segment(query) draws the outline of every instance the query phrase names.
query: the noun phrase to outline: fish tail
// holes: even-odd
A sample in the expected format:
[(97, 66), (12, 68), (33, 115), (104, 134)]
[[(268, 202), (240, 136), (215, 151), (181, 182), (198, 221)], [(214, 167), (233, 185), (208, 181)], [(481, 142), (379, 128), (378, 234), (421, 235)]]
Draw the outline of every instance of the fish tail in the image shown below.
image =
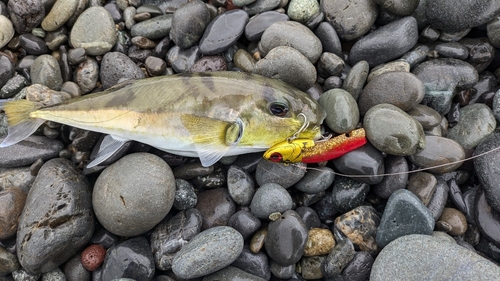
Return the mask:
[(42, 107), (39, 103), (26, 100), (0, 100), (0, 108), (5, 112), (9, 126), (7, 136), (0, 145), (0, 147), (6, 147), (22, 141), (34, 133), (40, 125), (44, 123), (46, 120), (31, 117), (30, 114)]

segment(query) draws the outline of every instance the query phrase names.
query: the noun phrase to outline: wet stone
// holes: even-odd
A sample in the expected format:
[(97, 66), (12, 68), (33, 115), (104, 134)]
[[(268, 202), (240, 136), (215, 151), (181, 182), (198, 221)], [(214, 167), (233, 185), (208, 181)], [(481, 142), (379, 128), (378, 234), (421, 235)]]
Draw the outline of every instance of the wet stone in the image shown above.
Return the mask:
[(322, 44), (324, 52), (328, 52), (336, 54), (338, 56), (342, 56), (342, 48), (340, 40), (335, 30), (331, 24), (327, 22), (323, 22), (318, 25), (315, 31), (315, 35), (319, 38)]
[(412, 68), (419, 64), (427, 59), (427, 56), (430, 50), (428, 46), (424, 45), (419, 45), (412, 50), (408, 52), (401, 57), (401, 59), (409, 63)]
[(41, 0), (13, 0), (8, 2), (8, 8), (11, 20), (15, 28), (17, 33), (22, 34), (31, 32), (31, 30), (39, 25), (42, 21), (45, 16), (45, 9)]
[(463, 213), (458, 210), (454, 208), (444, 208), (444, 209), (440, 217), (436, 223), (436, 227), (438, 230), (442, 230), (453, 236), (457, 236), (461, 235), (465, 233), (467, 229), (467, 222), (465, 217)]
[(345, 174), (366, 175), (365, 177), (357, 177), (357, 180), (371, 185), (379, 183), (383, 177), (377, 175), (384, 173), (384, 164), (382, 154), (370, 144), (367, 144), (332, 161), (334, 165), (341, 173)]
[(250, 238), (252, 234), (254, 234), (261, 226), (261, 221), (256, 217), (248, 210), (240, 210), (230, 217), (228, 222), (228, 226), (232, 227), (242, 234), (244, 239)]
[(321, 266), (326, 258), (326, 256), (315, 256), (311, 257), (303, 257), (300, 261), (300, 272), (302, 277), (307, 280), (318, 279), (324, 278), (323, 277), (323, 273), (321, 269)]
[(435, 49), (439, 54), (442, 57), (446, 57), (459, 59), (464, 60), (468, 58), (469, 54), (469, 50), (463, 45), (457, 42), (445, 42), (447, 43), (443, 43), (436, 45)]
[(245, 35), (248, 40), (253, 41), (259, 41), (262, 35), (266, 29), (274, 23), (289, 20), (288, 15), (274, 11), (269, 11), (257, 15), (249, 20), (245, 27)]
[(199, 210), (203, 218), (203, 224), (202, 229), (204, 230), (218, 226), (224, 226), (228, 224), (229, 219), (235, 212), (236, 207), (234, 202), (231, 198), (227, 189), (228, 188), (217, 188), (213, 189), (207, 190), (198, 194), (198, 202), (195, 208)]
[(135, 37), (136, 36), (143, 36), (147, 38), (152, 40), (161, 39), (169, 35), (170, 30), (171, 30), (173, 14), (167, 14), (165, 15), (158, 16), (138, 23), (132, 26), (131, 31), (131, 35)]
[(285, 188), (275, 183), (267, 183), (262, 185), (257, 189), (250, 205), (253, 214), (258, 218), (263, 219), (267, 219), (270, 214), (277, 212), (283, 213), (284, 212), (291, 209), (293, 204), (292, 198)]
[(100, 78), (104, 89), (109, 88), (117, 84), (119, 80), (126, 79), (137, 79), (144, 78), (144, 74), (140, 68), (127, 56), (119, 52), (109, 52), (104, 55), (101, 62), (101, 67)]
[(199, 211), (195, 208), (180, 212), (167, 221), (164, 221), (157, 225), (150, 236), (150, 242), (154, 260), (156, 267), (161, 270), (170, 270), (172, 267), (172, 262), (177, 252), (186, 244), (193, 239), (196, 235), (200, 233), (202, 224), (202, 217)]
[(409, 176), (408, 186), (407, 184), (407, 189), (413, 193), (421, 200), (424, 205), (428, 205), (435, 191), (437, 183), (437, 180), (435, 176), (429, 173), (425, 172), (419, 172), (413, 173)]
[(205, 55), (214, 55), (222, 52), (226, 50), (238, 40), (243, 34), (245, 26), (248, 21), (248, 14), (241, 10), (233, 10), (224, 13), (218, 16), (208, 24), (199, 45), (201, 53)]
[(271, 276), (271, 271), (270, 273), (268, 258), (266, 254), (262, 252), (256, 253), (251, 252), (248, 246), (245, 246), (239, 257), (234, 261), (231, 265), (253, 275), (254, 275), (266, 280), (269, 280)]
[(361, 251), (357, 251), (352, 259), (345, 267), (340, 276), (348, 280), (359, 280), (359, 281), (368, 279), (370, 275), (370, 271), (374, 262), (374, 258), (367, 252)]
[(305, 174), (305, 169), (302, 168), (302, 165), (284, 165), (280, 163), (276, 163), (262, 159), (261, 159), (257, 167), (255, 176), (257, 184), (260, 186), (266, 183), (274, 183), (278, 184), (286, 189), (292, 186), (298, 182)]
[(349, 71), (343, 82), (342, 88), (351, 94), (356, 101), (358, 99), (362, 92), (368, 76), (369, 70), (369, 64), (365, 61), (360, 61), (353, 66)]
[(322, 94), (319, 99), (318, 102), (327, 114), (325, 121), (328, 127), (336, 133), (341, 134), (350, 132), (357, 127), (360, 117), (357, 102), (350, 93), (342, 89), (332, 89)]
[(173, 70), (177, 73), (183, 73), (188, 72), (195, 63), (201, 57), (201, 53), (198, 46), (194, 46), (184, 50), (182, 50), (177, 46), (172, 47), (167, 54), (167, 62), (172, 65)]
[[(203, 276), (219, 270), (227, 266), (236, 260), (242, 251), (244, 242), (241, 234), (231, 227), (225, 226), (217, 226), (204, 231), (197, 235), (176, 254), (172, 264), (172, 270), (177, 277), (185, 279)], [(200, 264), (204, 264), (201, 268)]]
[(104, 7), (90, 7), (81, 14), (71, 29), (70, 40), (71, 45), (76, 48), (83, 47), (88, 55), (102, 55), (111, 50), (115, 44), (117, 39), (117, 35), (114, 22), (109, 13)]
[[(0, 187), (0, 241), (11, 237), (16, 234), (20, 217), (25, 204), (27, 193), (21, 189), (17, 187), (10, 187), (4, 188)], [(2, 272), (1, 268), (0, 272)]]
[(115, 278), (129, 278), (133, 280), (142, 281), (152, 280), (155, 270), (155, 266), (149, 243), (144, 237), (138, 236), (125, 241), (113, 246), (107, 251), (105, 260), (102, 269), (102, 280), (112, 280)]
[(379, 197), (386, 199), (389, 198), (392, 193), (397, 190), (405, 188), (407, 183), (408, 177), (408, 169), (409, 171), (408, 163), (405, 157), (389, 155), (384, 159), (385, 173), (390, 174), (395, 174), (397, 175), (385, 176), (381, 182), (377, 184), (372, 187), (373, 192)]
[(102, 227), (98, 229), (97, 229), (93, 236), (89, 242), (91, 244), (97, 244), (101, 245), (107, 249), (118, 242), (118, 237), (104, 228)]
[[(94, 219), (92, 213), (90, 187), (87, 181), (72, 165), (70, 161), (59, 158), (47, 162), (43, 165), (27, 196), (24, 210), (20, 218), (17, 236), (17, 248), (19, 260), (23, 268), (32, 273), (38, 273), (50, 271), (70, 258), (91, 238), (94, 228)], [(53, 192), (58, 189), (57, 193)]]
[(490, 241), (494, 243), (498, 247), (500, 244), (500, 234), (498, 233), (498, 229), (500, 226), (500, 214), (493, 206), (489, 204), (488, 199), (488, 194), (484, 191), (479, 188), (475, 197), (474, 211), (475, 215), (475, 221), (482, 235)]
[(320, 11), (320, 7), (318, 1), (312, 0), (290, 0), (287, 11), (288, 16), (294, 21), (300, 22), (305, 24), (312, 18), (314, 14), (318, 13)]
[(299, 193), (294, 196), (295, 201), (293, 202), (301, 206), (310, 206), (318, 202), (327, 195), (325, 191), (322, 191), (317, 193), (312, 194), (308, 193)]
[(407, 190), (403, 189), (394, 192), (389, 199), (382, 216), (376, 235), (376, 242), (378, 246), (383, 247), (387, 246), (392, 241), (402, 236), (413, 234), (425, 234), (430, 235), (434, 227), (434, 219), (430, 212), (414, 194)]
[(16, 73), (12, 78), (10, 78), (0, 90), (0, 98), (3, 99), (12, 97), (21, 91), (24, 87), (28, 85), (29, 83), (26, 79), (26, 78)]
[(237, 280), (258, 281), (262, 281), (266, 280), (255, 275), (248, 273), (245, 271), (236, 267), (232, 266), (228, 266), (214, 273), (204, 276), (203, 279), (205, 281), (226, 281)]
[(349, 263), (354, 257), (355, 253), (354, 245), (349, 239), (345, 238), (337, 242), (336, 246), (333, 249), (328, 255), (326, 259), (322, 264), (322, 272), (324, 273), (324, 277), (337, 277)]
[[(500, 160), (500, 154), (497, 150), (482, 156), (474, 159), (474, 167), (480, 182), (487, 196), (488, 203), (496, 210), (500, 212), (500, 192), (497, 187), (500, 173), (500, 167), (498, 164)], [(500, 146), (500, 134), (495, 133), (483, 140), (477, 147), (474, 153), (476, 155), (489, 151), (499, 146)]]
[(325, 255), (327, 255), (335, 245), (335, 242), (333, 234), (330, 230), (321, 228), (313, 228), (309, 229), (308, 238), (304, 252), (304, 256), (307, 257)]
[(433, 136), (425, 136), (425, 143), (426, 145), (424, 149), (410, 156), (409, 160), (416, 165), (422, 168), (432, 168), (428, 171), (438, 173), (445, 173), (455, 170), (463, 164), (461, 162), (440, 167), (433, 168), (432, 167), (465, 159), (465, 153), (463, 148), (456, 142), (448, 138)]
[(6, 16), (2, 15), (0, 15), (0, 48), (2, 48), (9, 43), (9, 41), (13, 38), (15, 31), (11, 21)]
[(373, 146), (382, 151), (389, 154), (402, 156), (411, 155), (423, 149), (426, 145), (423, 128), (418, 122), (398, 107), (388, 104), (379, 104), (369, 109), (366, 114), (363, 121), (366, 132), (367, 138)]
[(22, 34), (19, 38), (19, 43), (21, 47), (25, 50), (27, 54), (32, 55), (41, 55), (47, 53), (48, 53), (48, 49), (44, 40), (43, 39), (32, 34)]
[(203, 2), (196, 0), (198, 1), (191, 1), (177, 9), (173, 15), (172, 20), (172, 27), (170, 31), (170, 37), (174, 43), (182, 49), (191, 48), (201, 38), (206, 27), (210, 21), (210, 15), (207, 7)]
[(449, 191), (450, 190), (448, 185), (443, 179), (438, 177), (438, 181), (433, 195), (427, 206), (428, 211), (429, 210), (433, 217), (436, 222), (441, 215), (444, 209), (447, 202)]
[(422, 126), (424, 130), (429, 130), (439, 125), (441, 122), (442, 117), (438, 112), (431, 108), (427, 106), (419, 104), (418, 103), (415, 107), (408, 111), (407, 112), (410, 116), (417, 120)]
[[(150, 230), (165, 217), (173, 205), (175, 193), (175, 182), (170, 167), (160, 158), (154, 155), (146, 153), (136, 153), (127, 155), (105, 169), (98, 178), (94, 187), (92, 201), (95, 214), (100, 223), (109, 231), (119, 236), (131, 236), (138, 235)], [(149, 178), (144, 175), (154, 175)]]
[[(7, 168), (19, 167), (32, 164), (38, 159), (48, 160), (56, 157), (59, 155), (59, 151), (63, 149), (63, 143), (57, 140), (53, 140), (39, 136), (31, 136), (26, 139), (14, 145), (8, 147), (0, 148), (0, 153), (3, 157), (0, 157), (0, 167)], [(3, 142), (4, 138), (0, 138)]]
[(294, 185), (295, 189), (303, 192), (312, 194), (324, 191), (331, 186), (335, 178), (334, 172), (331, 168), (327, 167), (320, 167), (317, 169), (309, 170), (301, 180)]
[(321, 7), (326, 19), (335, 29), (338, 35), (341, 39), (350, 41), (358, 38), (367, 33), (375, 21), (378, 13), (378, 9), (377, 4), (373, 1), (364, 1), (350, 2), (340, 5), (330, 1), (325, 1), (321, 2)]
[(49, 55), (42, 55), (37, 57), (33, 63), (30, 70), (31, 76), (32, 84), (41, 84), (46, 86), (53, 90), (59, 90), (63, 82), (63, 81), (59, 64), (53, 56)]
[(0, 87), (3, 87), (7, 82), (10, 79), (14, 76), (15, 72), (15, 67), (10, 60), (6, 55), (0, 54)]
[(270, 270), (273, 275), (278, 278), (284, 279), (291, 278), (293, 275), (295, 271), (295, 265), (283, 266), (271, 260), (270, 263)]
[(342, 213), (344, 213), (357, 207), (361, 205), (364, 201), (369, 190), (369, 185), (355, 180), (347, 177), (337, 177), (333, 184), (332, 193), (333, 202), (335, 209)]
[(468, 105), (460, 109), (460, 120), (453, 128), (448, 129), (447, 137), (459, 143), (463, 148), (470, 149), (475, 148), (478, 144), (495, 130), (496, 126), (496, 120), (490, 108), (484, 104), (477, 103), (475, 104)]
[(271, 221), (268, 226), (268, 232), (265, 238), (265, 248), (268, 255), (276, 262), (284, 266), (294, 264), (300, 260), (304, 252), (308, 236), (308, 232), (301, 218), (295, 211), (289, 210), (282, 214), (281, 218), (275, 221)]
[(262, 13), (268, 11), (269, 11), (275, 8), (279, 5), (281, 1), (279, 0), (256, 0), (256, 1), (243, 7), (243, 10), (248, 13), (249, 16)]
[(231, 197), (235, 203), (241, 206), (245, 206), (250, 204), (252, 199), (255, 192), (255, 184), (253, 179), (248, 172), (236, 165), (233, 165), (229, 167), (227, 174), (227, 185), (229, 193)]
[(74, 79), (84, 94), (91, 92), (96, 86), (99, 76), (99, 66), (96, 60), (92, 58), (88, 57), (85, 61), (79, 64), (75, 72)]
[(375, 77), (365, 86), (358, 100), (361, 115), (365, 115), (368, 110), (374, 106), (380, 104), (392, 104), (405, 111), (412, 109), (420, 103), (424, 97), (425, 91), (424, 85), (416, 76), (411, 73), (405, 72), (388, 72)]
[(344, 67), (344, 61), (340, 57), (333, 53), (325, 52), (320, 56), (320, 57), (318, 65), (318, 71), (320, 76), (323, 77), (338, 76), (342, 71)]
[(410, 72), (410, 66), (408, 62), (404, 60), (400, 59), (398, 60), (379, 65), (373, 68), (370, 72), (367, 79), (367, 82), (369, 82), (376, 77), (385, 73), (390, 72), (406, 72), (404, 73)]
[(363, 251), (373, 254), (377, 253), (378, 248), (375, 242), (375, 235), (380, 222), (380, 219), (373, 207), (369, 206), (360, 206), (338, 217), (335, 221), (335, 227), (348, 237), (352, 243), (358, 246)]
[(193, 186), (188, 181), (181, 179), (175, 179), (176, 186), (175, 195), (173, 206), (176, 210), (186, 210), (195, 207), (197, 203), (197, 196)]
[(315, 210), (309, 207), (301, 206), (294, 210), (301, 216), (301, 217), (305, 224), (307, 229), (320, 227), (321, 223), (318, 215)]

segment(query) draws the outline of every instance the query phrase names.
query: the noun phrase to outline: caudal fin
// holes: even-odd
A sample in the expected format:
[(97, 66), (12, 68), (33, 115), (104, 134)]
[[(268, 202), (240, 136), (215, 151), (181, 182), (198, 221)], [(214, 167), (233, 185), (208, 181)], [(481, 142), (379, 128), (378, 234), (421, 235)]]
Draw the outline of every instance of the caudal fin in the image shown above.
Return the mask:
[(41, 107), (39, 103), (33, 102), (26, 100), (0, 100), (0, 108), (4, 110), (6, 114), (9, 127), (7, 136), (0, 145), (0, 147), (6, 147), (22, 141), (34, 133), (40, 125), (46, 121), (44, 120), (30, 117), (30, 113), (40, 108)]

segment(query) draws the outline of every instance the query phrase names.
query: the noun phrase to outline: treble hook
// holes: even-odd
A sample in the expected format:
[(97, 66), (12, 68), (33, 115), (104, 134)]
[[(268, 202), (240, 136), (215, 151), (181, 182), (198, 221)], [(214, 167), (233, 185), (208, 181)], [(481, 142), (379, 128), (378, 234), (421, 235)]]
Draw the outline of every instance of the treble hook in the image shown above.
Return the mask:
[(297, 132), (296, 132), (291, 136), (286, 139), (288, 142), (292, 142), (293, 140), (297, 139), (301, 132), (302, 133), (309, 125), (309, 121), (308, 123), (307, 118), (305, 114), (304, 113), (300, 113), (297, 115), (297, 119), (300, 115), (301, 116), (304, 118), (304, 121), (302, 125)]

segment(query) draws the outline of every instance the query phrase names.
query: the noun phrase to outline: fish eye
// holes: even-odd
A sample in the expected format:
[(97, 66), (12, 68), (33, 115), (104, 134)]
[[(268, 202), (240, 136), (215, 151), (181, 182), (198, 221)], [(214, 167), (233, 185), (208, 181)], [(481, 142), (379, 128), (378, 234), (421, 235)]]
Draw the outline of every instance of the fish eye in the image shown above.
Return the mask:
[(277, 102), (270, 104), (270, 112), (274, 115), (279, 117), (283, 117), (287, 115), (289, 111), (289, 110), (288, 106), (282, 103), (275, 103)]
[(280, 153), (276, 152), (275, 152), (273, 153), (272, 153), (269, 159), (273, 162), (281, 162), (283, 159), (282, 155)]

